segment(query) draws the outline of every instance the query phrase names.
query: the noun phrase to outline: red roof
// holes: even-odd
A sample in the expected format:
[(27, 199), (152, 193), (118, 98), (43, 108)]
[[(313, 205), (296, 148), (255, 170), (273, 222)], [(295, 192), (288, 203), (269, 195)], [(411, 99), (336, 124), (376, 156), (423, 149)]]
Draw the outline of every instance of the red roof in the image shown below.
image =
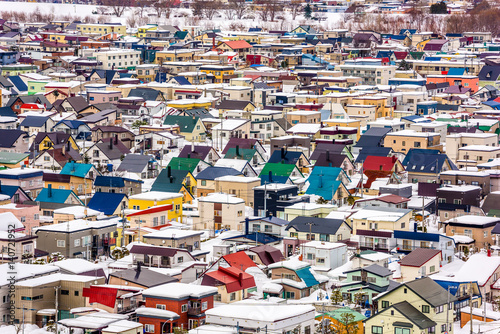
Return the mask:
[(233, 253), (226, 255), (223, 256), (223, 259), (232, 267), (234, 267), (244, 271), (248, 268), (251, 267), (256, 267), (256, 265), (247, 254), (243, 251), (238, 251), (240, 252)]
[(220, 267), (217, 271), (208, 272), (206, 275), (224, 284), (228, 293), (230, 293), (253, 287), (255, 287), (255, 282), (253, 276), (249, 274), (234, 267), (222, 268), (224, 267)]
[(127, 217), (139, 216), (140, 215), (155, 213), (172, 210), (173, 206), (172, 204), (168, 204), (164, 205), (156, 206), (155, 207), (142, 210), (138, 212), (132, 213), (127, 215)]
[(391, 171), (392, 171), (394, 166), (398, 159), (395, 157), (387, 157), (371, 156), (367, 156), (364, 162), (363, 166), (364, 170)]
[(229, 41), (223, 42), (232, 49), (239, 49), (252, 48), (252, 45), (251, 45), (247, 42), (243, 40), (239, 40), (235, 41)]
[(394, 54), (397, 60), (402, 60), (406, 58), (408, 54), (408, 52), (395, 51)]
[(36, 104), (30, 103), (26, 103), (21, 105), (21, 109), (43, 109), (43, 106)]
[(96, 286), (92, 286), (89, 288), (83, 288), (83, 297), (89, 297), (89, 303), (94, 303), (96, 302), (114, 309), (118, 290), (117, 288), (112, 288)]

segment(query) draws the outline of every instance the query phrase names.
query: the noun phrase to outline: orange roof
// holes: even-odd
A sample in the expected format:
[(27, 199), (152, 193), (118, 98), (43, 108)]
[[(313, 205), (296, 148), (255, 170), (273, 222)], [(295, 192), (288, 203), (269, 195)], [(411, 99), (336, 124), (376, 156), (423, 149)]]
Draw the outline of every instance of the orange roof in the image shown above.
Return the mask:
[(231, 48), (232, 50), (237, 49), (252, 48), (252, 45), (251, 45), (247, 42), (243, 40), (239, 40), (235, 41), (230, 41), (222, 42)]
[(223, 256), (223, 259), (226, 260), (231, 267), (235, 267), (243, 271), (250, 267), (256, 267), (256, 265), (247, 254), (243, 251), (239, 251), (239, 252), (228, 254)]

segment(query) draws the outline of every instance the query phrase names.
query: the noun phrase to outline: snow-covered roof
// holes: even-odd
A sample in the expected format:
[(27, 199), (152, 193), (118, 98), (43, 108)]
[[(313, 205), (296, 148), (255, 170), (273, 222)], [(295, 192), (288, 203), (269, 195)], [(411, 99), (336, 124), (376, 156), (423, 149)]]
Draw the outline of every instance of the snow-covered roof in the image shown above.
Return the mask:
[(139, 316), (150, 316), (163, 318), (170, 319), (176, 319), (180, 316), (176, 313), (171, 311), (154, 308), (146, 307), (141, 307), (136, 309), (136, 314)]
[(40, 286), (41, 285), (48, 284), (60, 281), (83, 282), (90, 282), (96, 280), (96, 276), (90, 276), (76, 275), (56, 273), (56, 274), (49, 275), (35, 278), (22, 281), (16, 283), (17, 286), (32, 287)]
[(216, 294), (218, 290), (217, 287), (206, 286), (200, 285), (181, 283), (168, 283), (144, 290), (143, 292), (143, 296), (149, 296), (165, 298), (172, 299), (185, 299), (189, 297), (197, 298), (201, 298), (209, 295)]
[(103, 220), (94, 221), (82, 220), (80, 219), (58, 224), (42, 226), (36, 228), (36, 231), (42, 231), (65, 232), (73, 232), (93, 228), (103, 228), (111, 226), (115, 226), (120, 220), (120, 217), (115, 219)]
[(203, 231), (184, 230), (169, 228), (167, 228), (162, 230), (147, 234), (144, 235), (145, 238), (149, 238), (170, 239), (180, 239), (197, 236), (203, 234)]
[(485, 254), (477, 253), (479, 254), (473, 254), (460, 269), (455, 275), (455, 278), (463, 282), (470, 282), (477, 281), (480, 286), (485, 285), (490, 278), (497, 270), (500, 266), (500, 257), (496, 256), (492, 256), (490, 257)]
[(74, 215), (75, 220), (76, 219), (81, 219), (90, 216), (95, 216), (104, 215), (102, 212), (81, 206), (68, 206), (70, 207), (65, 207), (54, 210), (54, 214), (63, 214)]
[(102, 266), (96, 264), (83, 259), (74, 258), (72, 259), (66, 259), (49, 264), (58, 267), (62, 270), (77, 274), (92, 271), (96, 271), (102, 268)]
[(337, 248), (346, 247), (347, 248), (346, 244), (340, 243), (329, 242), (319, 241), (310, 241), (308, 242), (303, 244), (303, 247), (319, 248), (324, 249), (333, 249)]
[(237, 204), (244, 203), (244, 199), (238, 198), (233, 195), (228, 194), (224, 193), (211, 193), (206, 196), (198, 199), (199, 202), (211, 202), (229, 204)]

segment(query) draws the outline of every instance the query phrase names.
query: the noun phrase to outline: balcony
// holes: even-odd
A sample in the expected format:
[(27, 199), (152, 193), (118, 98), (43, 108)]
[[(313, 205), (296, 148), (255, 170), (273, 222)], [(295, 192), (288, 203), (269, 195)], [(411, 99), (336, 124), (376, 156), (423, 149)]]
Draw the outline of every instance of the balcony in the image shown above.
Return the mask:
[(189, 307), (188, 310), (188, 316), (197, 316), (203, 313), (201, 309), (201, 307)]
[(363, 242), (359, 242), (358, 246), (359, 244), (360, 249), (364, 250), (368, 250), (383, 251), (387, 252), (390, 250), (388, 245), (386, 244), (388, 243), (383, 243)]
[(435, 246), (427, 245), (407, 245), (398, 243), (396, 246), (397, 250), (403, 252), (410, 252), (418, 248), (437, 249)]

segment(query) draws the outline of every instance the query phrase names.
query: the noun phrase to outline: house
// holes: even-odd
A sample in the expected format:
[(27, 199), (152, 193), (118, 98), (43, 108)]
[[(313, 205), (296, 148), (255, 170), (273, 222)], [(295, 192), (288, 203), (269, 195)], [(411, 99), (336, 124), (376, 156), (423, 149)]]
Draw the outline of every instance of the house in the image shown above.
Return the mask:
[[(174, 228), (169, 228), (161, 230), (154, 232), (145, 234), (143, 238), (146, 243), (152, 245), (169, 247), (187, 249), (189, 252), (198, 251), (200, 250), (200, 236), (204, 233), (202, 232), (176, 229)], [(155, 225), (153, 220), (153, 226), (158, 226), (158, 223)]]
[[(170, 283), (149, 288), (143, 291), (142, 295), (145, 300), (144, 306), (138, 309), (139, 322), (144, 325), (146, 333), (155, 333), (157, 328), (161, 334), (164, 330), (168, 333), (173, 332), (174, 328), (194, 329), (205, 322), (205, 312), (214, 307), (214, 297), (217, 293), (217, 288), (208, 286), (180, 283)], [(165, 312), (173, 313), (164, 318)]]
[(339, 288), (342, 294), (343, 299), (351, 302), (354, 301), (354, 295), (358, 293), (362, 293), (362, 297), (363, 303), (373, 304), (375, 296), (390, 291), (400, 284), (390, 279), (392, 276), (392, 271), (376, 264), (373, 264), (368, 266), (350, 270), (343, 273), (347, 275), (346, 280), (342, 282)]
[(59, 132), (63, 132), (71, 135), (77, 139), (86, 139), (91, 133), (90, 127), (86, 124), (80, 121), (76, 120), (67, 120), (65, 119), (58, 122), (53, 126), (52, 131)]
[(26, 132), (31, 136), (36, 135), (38, 132), (43, 131), (47, 132), (52, 129), (55, 124), (53, 120), (49, 117), (45, 116), (28, 116), (22, 120), (22, 121), (19, 125), (19, 129)]
[[(213, 266), (202, 275), (201, 285), (204, 286), (217, 287), (218, 292), (214, 299), (216, 302), (233, 303), (247, 298), (250, 292), (249, 290), (256, 290), (256, 285), (253, 276), (244, 271), (245, 268), (239, 269), (233, 265), (225, 266), (217, 265), (217, 263)], [(246, 256), (248, 258), (244, 252), (238, 252), (238, 257)]]
[(88, 288), (83, 288), (83, 295), (87, 300), (87, 305), (94, 309), (97, 308), (106, 311), (106, 313), (123, 314), (134, 312), (140, 303), (143, 302), (143, 298), (140, 293), (143, 291), (143, 288), (128, 286), (116, 286), (104, 284), (105, 285), (92, 285)]
[(206, 311), (206, 325), (200, 326), (188, 334), (195, 334), (198, 330), (200, 333), (204, 331), (231, 334), (236, 334), (237, 330), (234, 327), (234, 323), (240, 324), (240, 331), (254, 333), (266, 327), (269, 332), (282, 333), (291, 333), (295, 330), (301, 333), (313, 333), (315, 309), (312, 305), (292, 305), (262, 302), (241, 301), (230, 305), (223, 305)]
[(270, 294), (272, 296), (280, 297), (286, 299), (299, 299), (310, 296), (313, 291), (317, 289), (324, 289), (328, 279), (327, 277), (316, 273), (309, 263), (300, 261), (296, 259), (292, 259), (290, 260), (282, 261), (271, 264), (267, 267), (270, 273), (271, 283), (281, 285), (282, 289), (281, 293), (277, 294), (274, 286), (268, 287), (265, 284), (263, 288), (264, 293)]
[(440, 180), (441, 184), (448, 185), (465, 185), (480, 186), (482, 190), (481, 192), (481, 196), (484, 196), (490, 193), (491, 185), (490, 177), (490, 173), (486, 172), (475, 171), (455, 170), (451, 170), (444, 172), (440, 173)]
[(130, 131), (120, 126), (103, 126), (99, 125), (91, 128), (92, 138), (92, 142), (97, 142), (101, 139), (114, 138), (118, 138), (128, 149), (132, 149), (134, 145), (134, 141), (135, 135)]
[(261, 245), (259, 246), (252, 247), (245, 251), (246, 253), (255, 264), (259, 265), (268, 266), (273, 263), (279, 262), (279, 261), (283, 260), (283, 255), (280, 250), (276, 248), (269, 245)]
[(230, 119), (222, 121), (218, 124), (212, 127), (212, 138), (230, 138), (234, 137), (239, 138), (245, 138), (250, 136), (251, 128), (251, 124), (250, 120), (240, 119)]
[(130, 151), (120, 140), (116, 138), (107, 138), (98, 140), (97, 142), (88, 148), (84, 155), (85, 160), (87, 160), (94, 165), (100, 167), (98, 166), (107, 167), (109, 163), (115, 168), (115, 166), (119, 166), (122, 160)]
[(338, 167), (314, 167), (308, 178), (309, 186), (305, 193), (309, 195), (318, 195), (333, 204), (341, 205), (347, 203), (347, 198), (351, 195), (345, 185), (351, 181), (343, 169)]
[(75, 149), (68, 143), (62, 147), (56, 148), (51, 148), (44, 151), (39, 154), (35, 159), (35, 167), (47, 170), (47, 169), (56, 170), (60, 170), (70, 161), (74, 161), (79, 163), (83, 162), (83, 158), (76, 149)]
[(287, 233), (285, 230), (289, 223), (288, 221), (272, 216), (257, 218), (245, 218), (245, 226), (246, 224), (245, 233), (251, 233), (260, 232), (280, 237), (286, 237)]
[(94, 188), (96, 192), (122, 193), (126, 194), (128, 197), (135, 194), (142, 193), (142, 187), (143, 181), (126, 178), (122, 177), (114, 176), (108, 176), (96, 175), (94, 182)]
[(193, 145), (185, 145), (183, 149), (180, 152), (178, 156), (180, 158), (193, 158), (202, 160), (206, 162), (211, 165), (214, 165), (220, 157), (213, 147), (209, 146), (203, 146), (197, 145), (191, 144)]
[(101, 212), (106, 215), (111, 216), (116, 215), (120, 215), (123, 213), (122, 210), (127, 207), (127, 195), (121, 193), (99, 192), (95, 192), (87, 205), (90, 209)]
[(352, 207), (353, 209), (358, 208), (383, 207), (402, 208), (408, 208), (408, 203), (410, 199), (396, 195), (390, 194), (385, 194), (378, 197), (366, 199), (360, 199), (356, 200)]
[(185, 203), (191, 203), (197, 190), (196, 184), (196, 180), (191, 172), (187, 170), (180, 170), (174, 169), (170, 166), (167, 166), (167, 168), (163, 169), (160, 173), (151, 187), (151, 191), (155, 191), (172, 192), (172, 193), (179, 192), (183, 194), (183, 199)]
[(399, 263), (401, 267), (401, 281), (411, 281), (415, 279), (438, 273), (441, 265), (442, 255), (440, 250), (425, 248), (417, 248), (401, 259)]
[(102, 255), (109, 255), (110, 247), (114, 246), (115, 240), (113, 237), (117, 225), (118, 219), (114, 219), (94, 221), (89, 221), (80, 219), (63, 223), (38, 227), (35, 232), (38, 237), (37, 247), (42, 250), (52, 253), (59, 252), (66, 258), (80, 257), (93, 260)]
[(396, 248), (397, 253), (407, 254), (418, 248), (440, 250), (442, 259), (441, 264), (442, 266), (452, 262), (454, 260), (455, 248), (455, 242), (452, 237), (436, 233), (430, 233), (428, 232), (424, 233), (416, 231), (408, 231), (394, 230), (393, 236), (395, 243), (389, 242), (391, 248)]
[[(402, 284), (388, 292), (374, 298), (378, 307), (378, 312), (370, 318), (365, 321), (365, 330), (386, 330), (393, 332), (402, 331), (409, 328), (410, 333), (421, 333), (421, 331), (432, 332), (439, 330), (442, 332), (452, 332), (454, 319), (453, 314), (453, 305), (455, 298), (439, 285), (430, 278), (426, 277)], [(373, 326), (379, 327), (379, 329), (374, 329)]]
[(0, 129), (0, 152), (9, 152), (24, 153), (28, 151), (29, 137), (28, 133), (24, 131), (16, 129)]
[(195, 221), (193, 227), (195, 230), (202, 229), (214, 229), (214, 233), (218, 230), (225, 229), (237, 231), (242, 231), (244, 218), (245, 204), (244, 200), (236, 197), (234, 195), (219, 193), (211, 193), (206, 196), (198, 198), (199, 221)]
[[(246, 161), (252, 169), (257, 167), (265, 163), (266, 163), (265, 159), (260, 152), (255, 149), (247, 149), (241, 148), (240, 149), (238, 145), (234, 148), (228, 148), (222, 160), (225, 161), (238, 160)], [(255, 173), (255, 171), (252, 172)]]
[(149, 179), (154, 178), (158, 176), (158, 164), (155, 159), (147, 155), (139, 154), (127, 154), (121, 162), (117, 169), (118, 173), (119, 171), (133, 173), (137, 175), (138, 179)]
[(492, 217), (487, 217), (467, 214), (469, 215), (465, 215), (456, 217), (443, 222), (444, 230), (446, 235), (454, 239), (458, 249), (462, 251), (467, 247), (487, 248), (491, 245), (495, 244), (496, 237), (492, 233), (495, 227), (500, 220), (500, 218)]
[(73, 190), (77, 196), (83, 195), (90, 194), (92, 190), (92, 180), (88, 180), (83, 178), (77, 177), (71, 175), (51, 173), (44, 173), (43, 178), (46, 188), (49, 184), (55, 189), (60, 189)]
[(161, 272), (154, 271), (149, 268), (142, 268), (140, 264), (135, 268), (115, 271), (109, 274), (108, 284), (118, 286), (122, 286), (135, 287), (145, 289), (172, 283), (178, 282), (178, 279), (171, 276), (160, 273)]
[(179, 134), (185, 137), (185, 140), (192, 142), (204, 142), (206, 138), (206, 129), (203, 123), (199, 117), (167, 115), (163, 123), (165, 125), (179, 125)]
[(169, 211), (167, 219), (169, 221), (175, 221), (182, 222), (182, 203), (183, 195), (179, 193), (175, 193), (156, 191), (147, 192), (133, 195), (129, 197), (129, 209), (138, 210), (143, 210), (162, 205), (172, 205), (172, 207)]
[(272, 183), (280, 177), (274, 176), (269, 180), (272, 182), (256, 187), (254, 187), (254, 216), (265, 217), (273, 216), (281, 219), (285, 219), (284, 209), (287, 207), (295, 204), (309, 201), (309, 196), (298, 196), (298, 186), (292, 184), (278, 183)]
[(446, 154), (441, 153), (437, 150), (421, 149), (416, 149), (410, 148), (405, 158), (402, 163), (405, 167), (408, 174), (408, 178), (412, 183), (425, 182), (439, 182), (439, 174), (448, 170), (456, 170), (458, 169), (448, 157)]
[(289, 151), (283, 148), (279, 151), (274, 151), (268, 160), (268, 163), (273, 163), (292, 164), (296, 166), (301, 172), (308, 172), (308, 166), (311, 164), (303, 152)]
[(240, 176), (225, 175), (223, 176), (217, 177), (214, 179), (215, 183), (214, 191), (216, 192), (232, 194), (239, 198), (243, 199), (245, 201), (245, 205), (252, 207), (254, 206), (254, 191), (253, 189), (261, 184), (260, 178), (247, 176), (246, 177)]
[(309, 241), (309, 242), (302, 244), (302, 261), (307, 262), (312, 266), (314, 266), (315, 270), (319, 272), (326, 272), (339, 267), (347, 263), (347, 245), (343, 243), (339, 243), (320, 241)]
[(356, 212), (347, 219), (351, 226), (354, 234), (357, 234), (357, 230), (364, 230), (368, 229), (377, 231), (382, 230), (388, 230), (392, 231), (399, 230), (410, 230), (410, 220), (413, 210), (409, 209), (386, 207), (388, 208), (380, 207), (366, 207)]
[(173, 157), (170, 161), (166, 168), (171, 167), (172, 170), (185, 170), (191, 172), (193, 176), (197, 176), (200, 172), (211, 166), (202, 160), (193, 158), (185, 158)]
[(26, 166), (25, 167), (29, 165), (29, 153), (24, 153), (4, 152), (0, 152), (0, 166), (2, 166), (10, 168), (18, 168), (22, 166)]
[(298, 216), (292, 220), (285, 229), (289, 234), (287, 239), (284, 239), (284, 254), (294, 254), (297, 248), (308, 241), (333, 242), (349, 239), (351, 235), (352, 228), (342, 219), (336, 219)]
[(52, 216), (53, 210), (65, 206), (84, 205), (78, 196), (72, 190), (62, 189), (53, 189), (51, 184), (49, 183), (47, 187), (42, 189), (39, 193), (35, 200), (36, 202), (40, 202), (40, 208), (43, 212), (43, 215)]
[(480, 186), (466, 185), (460, 186), (444, 186), (436, 190), (436, 196), (438, 199), (438, 204), (437, 208), (439, 212), (439, 216), (442, 221), (462, 216), (462, 215), (470, 213), (470, 214), (483, 215), (483, 214), (480, 208), (481, 194), (482, 190)]
[(26, 231), (24, 226), (12, 212), (4, 212), (0, 214), (0, 221), (2, 222), (0, 226), (0, 247), (3, 251), (9, 249), (9, 253), (5, 252), (2, 252), (2, 256), (0, 260), (2, 263), (11, 262), (17, 262), (28, 261), (34, 257), (37, 236), (25, 234)]
[[(346, 334), (350, 331), (346, 329), (342, 330), (348, 326), (356, 326), (357, 330), (352, 332), (355, 334), (364, 334), (364, 325), (363, 321), (367, 318), (360, 313), (348, 307), (341, 307), (341, 308), (318, 315), (316, 318), (317, 321), (321, 321), (323, 320), (329, 322), (332, 327), (339, 329), (339, 334)], [(345, 323), (348, 316), (347, 324)]]
[[(13, 202), (17, 202), (22, 199), (22, 202), (26, 200), (30, 197), (35, 198), (44, 187), (43, 176), (43, 171), (35, 168), (26, 168), (20, 167), (16, 168), (0, 170), (0, 193), (4, 195), (6, 190), (10, 189), (11, 193), (7, 194), (12, 198)], [(22, 188), (21, 192), (25, 193), (26, 197), (19, 193), (16, 200), (13, 195), (18, 191), (18, 188)], [(2, 188), (3, 185), (16, 187), (14, 188), (10, 188), (8, 187)]]

